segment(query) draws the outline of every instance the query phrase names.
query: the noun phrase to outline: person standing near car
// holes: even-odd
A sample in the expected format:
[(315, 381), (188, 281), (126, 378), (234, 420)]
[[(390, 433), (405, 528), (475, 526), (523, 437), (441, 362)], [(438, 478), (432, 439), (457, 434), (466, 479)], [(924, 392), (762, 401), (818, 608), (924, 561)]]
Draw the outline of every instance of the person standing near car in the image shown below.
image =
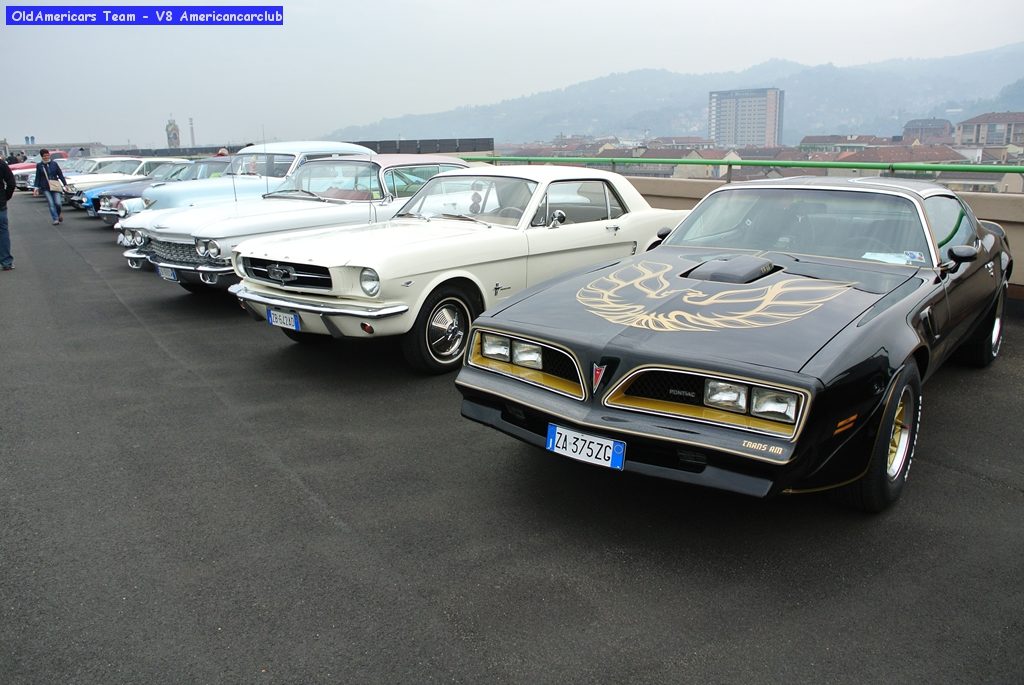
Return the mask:
[(50, 154), (47, 149), (40, 149), (41, 161), (36, 166), (36, 173), (33, 192), (33, 196), (38, 196), (41, 190), (45, 194), (50, 210), (53, 225), (57, 225), (63, 221), (62, 215), (63, 193), (66, 184), (66, 180), (60, 167), (55, 161), (51, 160)]
[(0, 160), (0, 182), (2, 186), (0, 194), (0, 269), (4, 272), (13, 270), (14, 266), (10, 240), (7, 207), (7, 202), (14, 196), (15, 182), (13, 174), (5, 161)]

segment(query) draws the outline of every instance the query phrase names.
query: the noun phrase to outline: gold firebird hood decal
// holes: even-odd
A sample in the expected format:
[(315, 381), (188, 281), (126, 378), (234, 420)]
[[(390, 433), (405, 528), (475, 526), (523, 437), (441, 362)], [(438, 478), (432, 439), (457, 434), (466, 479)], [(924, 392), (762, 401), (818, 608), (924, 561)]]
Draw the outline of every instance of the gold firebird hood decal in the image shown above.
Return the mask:
[[(814, 311), (849, 288), (851, 284), (798, 278), (783, 279), (766, 286), (736, 288), (709, 295), (691, 288), (672, 290), (665, 275), (674, 268), (670, 265), (652, 262), (637, 262), (597, 279), (577, 291), (577, 300), (590, 312), (616, 324), (660, 332), (703, 331), (767, 327), (788, 323)], [(658, 303), (680, 296), (681, 309), (658, 313)]]

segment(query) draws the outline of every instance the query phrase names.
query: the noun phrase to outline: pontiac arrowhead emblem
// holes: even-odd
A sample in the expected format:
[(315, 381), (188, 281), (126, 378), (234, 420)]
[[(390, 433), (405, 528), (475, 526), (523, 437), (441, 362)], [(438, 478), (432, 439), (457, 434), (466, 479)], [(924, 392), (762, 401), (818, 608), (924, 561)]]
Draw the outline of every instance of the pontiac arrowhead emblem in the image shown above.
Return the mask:
[(595, 362), (593, 365), (593, 377), (592, 388), (595, 393), (600, 384), (604, 374), (607, 367), (606, 365), (602, 366), (598, 366)]

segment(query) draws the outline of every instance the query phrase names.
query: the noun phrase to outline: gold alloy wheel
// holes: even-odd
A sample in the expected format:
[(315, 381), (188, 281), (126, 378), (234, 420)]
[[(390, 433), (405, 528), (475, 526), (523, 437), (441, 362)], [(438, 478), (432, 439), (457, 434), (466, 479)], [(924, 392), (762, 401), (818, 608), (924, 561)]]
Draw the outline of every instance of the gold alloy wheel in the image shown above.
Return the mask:
[(903, 389), (893, 421), (889, 442), (886, 473), (889, 479), (894, 480), (901, 472), (908, 456), (912, 437), (911, 426), (908, 422), (913, 420), (915, 410), (912, 389), (908, 386)]

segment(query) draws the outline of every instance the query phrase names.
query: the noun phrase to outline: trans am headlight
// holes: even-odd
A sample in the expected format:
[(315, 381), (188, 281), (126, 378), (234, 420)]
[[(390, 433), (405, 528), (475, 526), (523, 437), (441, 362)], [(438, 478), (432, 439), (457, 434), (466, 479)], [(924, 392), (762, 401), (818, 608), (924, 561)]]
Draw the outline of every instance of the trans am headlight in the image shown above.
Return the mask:
[(536, 369), (543, 369), (543, 354), (541, 346), (517, 340), (513, 340), (511, 345), (512, 357), (512, 362), (519, 366)]
[(751, 393), (751, 407), (750, 412), (752, 416), (771, 420), (795, 423), (799, 402), (799, 398), (796, 394), (767, 388), (753, 387)]
[(380, 292), (380, 281), (379, 276), (376, 271), (370, 268), (363, 268), (360, 273), (360, 285), (364, 293), (372, 298)]
[(482, 334), (481, 349), (482, 356), (488, 358), (506, 362), (511, 361), (510, 348), (510, 340), (508, 337), (487, 333)]
[(748, 388), (746, 385), (726, 381), (711, 379), (706, 379), (704, 393), (704, 405), (734, 412), (746, 413)]

